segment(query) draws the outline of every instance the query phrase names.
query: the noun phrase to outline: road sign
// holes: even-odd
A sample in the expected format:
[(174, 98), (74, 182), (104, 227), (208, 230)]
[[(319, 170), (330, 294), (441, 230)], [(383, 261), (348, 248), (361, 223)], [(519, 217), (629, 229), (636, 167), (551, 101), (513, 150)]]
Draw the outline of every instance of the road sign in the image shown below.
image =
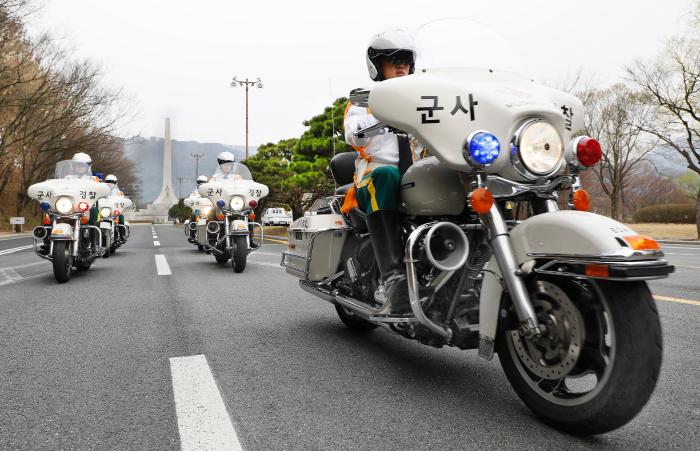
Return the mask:
[(10, 224), (13, 225), (24, 225), (25, 223), (25, 218), (23, 217), (10, 217)]

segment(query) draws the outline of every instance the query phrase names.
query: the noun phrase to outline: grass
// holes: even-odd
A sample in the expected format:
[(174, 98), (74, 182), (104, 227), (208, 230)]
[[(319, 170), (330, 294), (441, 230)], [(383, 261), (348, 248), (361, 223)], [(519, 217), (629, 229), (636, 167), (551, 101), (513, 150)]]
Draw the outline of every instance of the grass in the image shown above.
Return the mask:
[(279, 237), (283, 237), (286, 238), (287, 236), (287, 231), (288, 227), (286, 226), (264, 226), (264, 230), (265, 236)]
[(640, 234), (649, 235), (658, 239), (694, 240), (698, 238), (696, 224), (674, 224), (652, 223), (640, 223), (638, 224), (626, 224), (632, 229)]

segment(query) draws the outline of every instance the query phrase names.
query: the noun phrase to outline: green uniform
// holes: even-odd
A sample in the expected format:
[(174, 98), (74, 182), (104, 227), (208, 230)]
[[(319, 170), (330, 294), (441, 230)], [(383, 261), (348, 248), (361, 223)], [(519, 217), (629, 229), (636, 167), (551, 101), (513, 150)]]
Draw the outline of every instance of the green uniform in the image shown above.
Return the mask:
[(401, 176), (399, 170), (396, 166), (382, 166), (375, 169), (358, 182), (356, 186), (356, 195), (359, 207), (366, 213), (369, 214), (379, 210), (397, 210), (399, 205), (399, 192)]

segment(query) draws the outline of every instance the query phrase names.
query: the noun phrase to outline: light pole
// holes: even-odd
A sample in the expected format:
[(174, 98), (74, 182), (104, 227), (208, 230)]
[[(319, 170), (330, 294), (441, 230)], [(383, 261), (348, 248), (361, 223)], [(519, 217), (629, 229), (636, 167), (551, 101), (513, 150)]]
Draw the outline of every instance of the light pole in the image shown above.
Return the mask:
[(247, 78), (247, 76), (245, 80), (238, 80), (235, 75), (230, 85), (232, 87), (245, 86), (246, 98), (246, 105), (245, 122), (246, 134), (245, 157), (247, 160), (248, 156), (248, 93), (250, 85), (255, 85), (258, 89), (263, 88), (262, 80), (258, 77), (256, 81), (252, 81)]
[(195, 180), (196, 182), (198, 175), (199, 177), (199, 170), (198, 168), (199, 164), (199, 160), (205, 158), (205, 154), (203, 153), (190, 153), (190, 158), (192, 158), (196, 160)]
[(188, 179), (185, 177), (177, 177), (176, 179), (179, 183), (179, 199), (182, 199), (181, 186), (182, 182)]

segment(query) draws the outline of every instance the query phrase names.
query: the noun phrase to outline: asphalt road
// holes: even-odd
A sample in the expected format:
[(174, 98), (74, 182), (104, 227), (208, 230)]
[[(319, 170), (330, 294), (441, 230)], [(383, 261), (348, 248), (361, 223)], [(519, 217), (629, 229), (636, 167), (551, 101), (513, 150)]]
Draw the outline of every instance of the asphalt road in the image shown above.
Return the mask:
[[(75, 273), (67, 284), (55, 284), (49, 263), (38, 258), (28, 249), (13, 251), (31, 243), (27, 238), (0, 241), (0, 449), (177, 449), (204, 433), (238, 441), (246, 449), (696, 449), (700, 440), (700, 389), (697, 382), (700, 366), (700, 247), (669, 245), (664, 249), (678, 271), (669, 279), (650, 283), (657, 300), (664, 333), (664, 362), (658, 386), (649, 404), (631, 423), (612, 433), (585, 439), (565, 435), (540, 423), (514, 394), (496, 361), (482, 361), (474, 351), (429, 348), (380, 330), (362, 337), (349, 333), (339, 321), (332, 306), (301, 291), (294, 280), (278, 267), (282, 245), (268, 244), (251, 256), (244, 274), (234, 274), (229, 265), (221, 266), (186, 242), (181, 229), (165, 225), (133, 225), (131, 240), (108, 259), (99, 259), (88, 272)], [(193, 424), (202, 411), (213, 418), (209, 424)]]

